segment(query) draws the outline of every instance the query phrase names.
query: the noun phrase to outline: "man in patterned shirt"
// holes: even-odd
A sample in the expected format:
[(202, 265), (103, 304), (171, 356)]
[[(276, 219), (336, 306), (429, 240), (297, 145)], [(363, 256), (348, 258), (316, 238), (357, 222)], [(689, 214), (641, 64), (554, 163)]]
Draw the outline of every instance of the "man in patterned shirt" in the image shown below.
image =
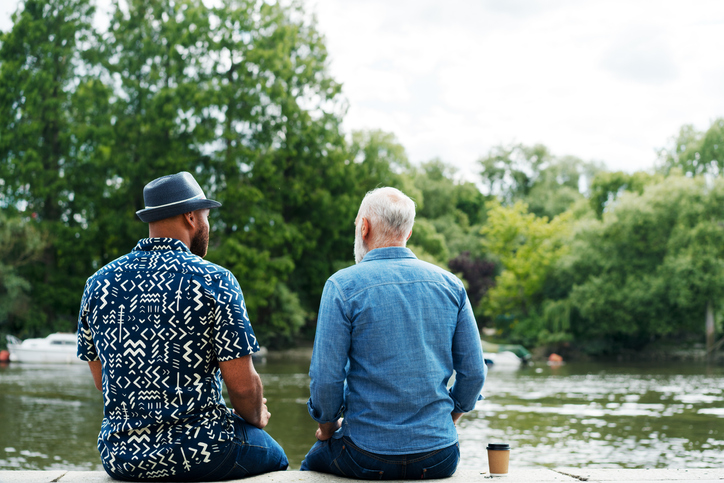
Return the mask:
[[(222, 205), (207, 198), (191, 173), (183, 172), (155, 179), (144, 188), (145, 209), (136, 212), (141, 220), (149, 223), (149, 238), (140, 240), (132, 252), (106, 265), (88, 279), (81, 302), (78, 329), (78, 357), (88, 362), (97, 388), (103, 392), (104, 414), (98, 445), (104, 469), (111, 477), (122, 480), (163, 481), (208, 481), (235, 478), (286, 469), (289, 463), (280, 445), (263, 430), (270, 418), (260, 378), (254, 368), (251, 354), (260, 350), (249, 321), (240, 285), (230, 271), (204, 260), (209, 236), (208, 210)], [(227, 387), (233, 410), (226, 407), (221, 391), (221, 378)]]

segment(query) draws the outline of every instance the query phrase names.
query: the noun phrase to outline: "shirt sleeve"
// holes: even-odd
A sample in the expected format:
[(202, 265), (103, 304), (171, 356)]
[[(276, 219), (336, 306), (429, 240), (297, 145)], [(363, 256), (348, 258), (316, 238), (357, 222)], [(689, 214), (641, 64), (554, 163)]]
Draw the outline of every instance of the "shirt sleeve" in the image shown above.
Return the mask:
[[(242, 291), (236, 278), (231, 272), (226, 271), (221, 275), (213, 279), (209, 288), (214, 298), (214, 308), (213, 312), (214, 322), (213, 338), (217, 361), (226, 361), (252, 354), (260, 350), (250, 322)], [(192, 284), (197, 285), (193, 288), (201, 294), (204, 288), (199, 280), (193, 280)]]
[(86, 283), (83, 294), (79, 311), (77, 338), (77, 355), (80, 360), (90, 362), (100, 360), (92, 337), (92, 333), (89, 321), (91, 313), (90, 307), (92, 295), (93, 278), (90, 278)]
[(328, 280), (323, 291), (318, 317), (312, 358), (310, 366), (310, 397), (307, 404), (310, 416), (319, 423), (327, 423), (338, 420), (342, 415), (345, 409), (345, 393), (344, 388), (346, 376), (346, 369), (351, 340), (351, 323), (345, 311), (345, 304), (340, 290), (332, 280)]
[(462, 413), (470, 411), (474, 408), (475, 404), (481, 398), (481, 392), (487, 373), (487, 367), (484, 362), (483, 354), (479, 332), (467, 294), (461, 289), (464, 302), (459, 312), (457, 326), (453, 338), (452, 352), (453, 356), (453, 365), (456, 372), (455, 382), (450, 390), (450, 394), (454, 402), (454, 412)]

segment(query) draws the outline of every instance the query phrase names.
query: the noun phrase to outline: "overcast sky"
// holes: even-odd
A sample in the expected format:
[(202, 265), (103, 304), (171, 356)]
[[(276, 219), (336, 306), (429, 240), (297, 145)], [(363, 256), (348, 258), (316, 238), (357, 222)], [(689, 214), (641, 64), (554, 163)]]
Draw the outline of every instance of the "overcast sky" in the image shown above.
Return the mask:
[[(572, 155), (602, 162), (611, 170), (634, 171), (653, 167), (657, 148), (664, 146), (686, 122), (704, 131), (713, 119), (724, 116), (724, 0), (305, 0), (307, 10), (316, 12), (319, 28), (326, 36), (332, 76), (342, 84), (349, 106), (344, 129), (380, 129), (394, 133), (415, 163), (438, 157), (458, 167), (469, 178), (479, 171), (475, 162), (496, 144), (518, 142), (527, 144), (544, 143), (557, 155)], [(0, 0), (0, 28), (6, 30), (17, 0)]]
[(472, 174), (478, 171), (475, 161), (499, 143), (544, 143), (557, 155), (571, 154), (587, 160), (600, 160), (611, 170), (633, 171), (652, 168), (656, 158), (655, 149), (664, 146), (683, 124), (690, 123), (705, 131), (713, 119), (724, 116), (724, 1), (548, 0), (307, 0), (307, 7), (316, 12), (320, 30), (326, 34), (333, 76), (342, 83), (350, 105), (345, 124), (346, 130), (378, 128), (395, 133), (414, 163), (437, 157)]

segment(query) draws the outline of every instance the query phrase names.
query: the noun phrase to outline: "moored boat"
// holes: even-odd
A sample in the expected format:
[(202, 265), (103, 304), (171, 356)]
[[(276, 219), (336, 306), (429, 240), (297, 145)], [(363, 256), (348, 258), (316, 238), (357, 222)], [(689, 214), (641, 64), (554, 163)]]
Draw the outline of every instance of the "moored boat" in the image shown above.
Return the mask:
[(7, 336), (7, 344), (11, 362), (34, 363), (84, 363), (77, 356), (77, 339), (75, 334), (69, 333), (53, 333), (44, 338), (34, 338), (22, 340), (10, 335)]
[(517, 368), (524, 364), (524, 360), (511, 351), (502, 351), (497, 353), (491, 352), (486, 352), (484, 356), (486, 364), (490, 366), (500, 367), (503, 366), (513, 368)]
[(493, 366), (520, 367), (521, 365), (526, 364), (530, 361), (531, 355), (529, 351), (520, 345), (500, 344), (496, 344), (481, 340), (486, 365)]

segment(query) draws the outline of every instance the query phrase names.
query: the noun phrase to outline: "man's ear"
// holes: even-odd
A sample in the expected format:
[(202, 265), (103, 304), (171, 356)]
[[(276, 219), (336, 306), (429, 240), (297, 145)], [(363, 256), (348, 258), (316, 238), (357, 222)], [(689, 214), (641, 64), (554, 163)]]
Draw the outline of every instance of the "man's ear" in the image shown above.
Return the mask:
[(194, 212), (187, 212), (182, 215), (185, 223), (187, 226), (193, 230), (195, 230), (197, 226), (197, 217), (196, 217)]
[(367, 218), (363, 217), (362, 219), (361, 217), (361, 225), (360, 230), (362, 238), (365, 240), (368, 238), (370, 231), (370, 226)]
[(412, 229), (411, 229), (406, 239), (407, 242), (410, 238), (412, 233)]

